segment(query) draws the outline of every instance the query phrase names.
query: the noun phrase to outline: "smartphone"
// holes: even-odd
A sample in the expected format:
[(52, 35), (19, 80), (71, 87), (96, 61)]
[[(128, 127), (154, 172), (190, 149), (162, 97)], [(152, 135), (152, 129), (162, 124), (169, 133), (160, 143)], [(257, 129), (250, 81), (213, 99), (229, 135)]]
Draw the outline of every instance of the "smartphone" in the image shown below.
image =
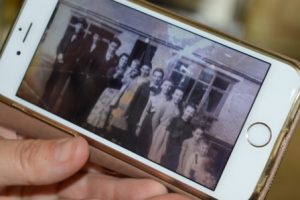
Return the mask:
[(101, 146), (101, 150), (197, 198), (232, 199), (249, 199), (257, 191), (257, 186), (264, 178), (272, 160), (288, 131), (298, 110), (300, 80), (298, 67), (296, 63), (238, 41), (208, 29), (196, 23), (160, 9), (143, 1), (109, 0), (46, 0), (26, 0), (2, 52), (0, 62), (0, 93), (3, 98), (9, 99), (12, 105), (41, 118), (54, 126), (63, 127), (68, 131), (78, 133)]

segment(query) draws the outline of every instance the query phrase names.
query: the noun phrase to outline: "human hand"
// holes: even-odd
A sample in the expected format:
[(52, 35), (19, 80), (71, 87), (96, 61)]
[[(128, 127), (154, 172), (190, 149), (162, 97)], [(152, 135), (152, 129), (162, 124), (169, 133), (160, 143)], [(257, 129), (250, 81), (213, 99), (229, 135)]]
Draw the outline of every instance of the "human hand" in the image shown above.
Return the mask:
[(89, 156), (89, 150), (87, 142), (80, 137), (57, 140), (50, 140), (46, 141), (40, 140), (23, 140), (9, 139), (11, 140), (0, 139), (0, 199), (10, 200), (11, 199), (49, 200), (56, 199), (103, 199), (107, 200), (112, 199), (146, 199), (159, 200), (176, 199), (180, 200), (187, 199), (176, 194), (167, 194), (165, 187), (155, 181), (144, 179), (133, 179), (119, 178), (107, 175), (98, 170), (82, 169), (86, 162)]

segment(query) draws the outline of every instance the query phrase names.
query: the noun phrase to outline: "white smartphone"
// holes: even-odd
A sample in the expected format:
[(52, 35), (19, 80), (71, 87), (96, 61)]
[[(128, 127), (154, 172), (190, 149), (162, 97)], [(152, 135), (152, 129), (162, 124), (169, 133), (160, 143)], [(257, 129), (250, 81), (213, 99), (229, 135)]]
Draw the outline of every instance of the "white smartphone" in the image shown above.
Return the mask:
[(102, 145), (116, 157), (137, 167), (199, 198), (204, 196), (219, 199), (249, 199), (253, 194), (268, 163), (270, 156), (284, 135), (288, 124), (294, 118), (292, 114), (298, 99), (300, 83), (299, 71), (292, 63), (265, 52), (228, 38), (220, 34), (210, 31), (192, 22), (162, 11), (145, 3), (137, 1), (115, 0), (26, 0), (24, 5), (4, 48), (1, 55), (0, 66), (0, 94), (16, 103), (25, 110), (30, 110), (50, 120), (63, 125)]

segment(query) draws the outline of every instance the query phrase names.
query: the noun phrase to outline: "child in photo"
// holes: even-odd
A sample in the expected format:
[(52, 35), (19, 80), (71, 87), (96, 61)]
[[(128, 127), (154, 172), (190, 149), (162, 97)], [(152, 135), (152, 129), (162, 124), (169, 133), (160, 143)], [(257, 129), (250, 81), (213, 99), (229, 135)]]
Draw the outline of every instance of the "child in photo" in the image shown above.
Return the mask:
[[(196, 152), (199, 152), (199, 150), (197, 149), (201, 148), (201, 145), (200, 144), (203, 139), (203, 135), (204, 133), (203, 129), (199, 127), (195, 127), (193, 131), (192, 132), (192, 137), (189, 138), (185, 140), (184, 141), (181, 147), (181, 150), (179, 159), (179, 163), (178, 167), (176, 171), (182, 174), (186, 168), (187, 162), (190, 156)], [(204, 147), (202, 147), (202, 148), (206, 148)]]
[(216, 178), (209, 172), (209, 168), (211, 167), (211, 160), (207, 155), (209, 147), (209, 146), (206, 141), (207, 140), (201, 139), (199, 141), (198, 147), (195, 152), (190, 155), (187, 160), (184, 168), (182, 172), (181, 173), (185, 176), (207, 187), (212, 188), (215, 186), (216, 182)]

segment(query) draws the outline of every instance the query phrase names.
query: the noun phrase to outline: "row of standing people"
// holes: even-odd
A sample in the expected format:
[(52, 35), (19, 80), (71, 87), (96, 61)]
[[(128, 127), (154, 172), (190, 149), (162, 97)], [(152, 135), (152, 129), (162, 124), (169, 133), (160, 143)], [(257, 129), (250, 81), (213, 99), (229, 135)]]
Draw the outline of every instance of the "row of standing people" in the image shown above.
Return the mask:
[[(180, 88), (174, 89), (173, 83), (168, 80), (162, 81), (164, 77), (164, 71), (159, 68), (154, 69), (150, 78), (149, 75), (152, 68), (151, 64), (147, 64), (140, 66), (139, 60), (133, 60), (130, 66), (127, 68), (128, 55), (122, 54), (117, 62), (116, 52), (122, 43), (116, 37), (110, 42), (106, 48), (99, 44), (99, 36), (96, 32), (90, 41), (85, 43), (84, 47), (80, 48), (83, 43), (82, 31), (84, 24), (78, 23), (75, 27), (73, 34), (66, 34), (58, 47), (56, 60), (51, 74), (45, 85), (45, 91), (42, 97), (42, 105), (47, 108), (52, 109), (55, 101), (60, 93), (62, 96), (59, 108), (56, 112), (61, 116), (73, 122), (81, 125), (86, 124), (91, 128), (94, 128), (107, 131), (106, 137), (113, 140), (145, 157), (162, 164), (172, 170), (176, 171), (178, 166), (180, 153), (183, 141), (191, 136), (192, 128), (190, 121), (196, 109), (191, 106), (186, 106), (181, 115), (181, 103), (184, 92)], [(104, 103), (105, 99), (110, 104)]]
[[(151, 65), (144, 65), (139, 68), (139, 60), (133, 60), (127, 72), (131, 75), (129, 80), (124, 74), (123, 81), (123, 87), (116, 93), (110, 93), (111, 98), (101, 96), (87, 120), (90, 127), (95, 127), (100, 128), (99, 132), (105, 137), (141, 155), (170, 169), (209, 186), (213, 186), (215, 179), (206, 168), (211, 166), (206, 155), (207, 151), (205, 151), (207, 144), (198, 140), (196, 135), (198, 132), (203, 133), (202, 129), (197, 129), (193, 130), (193, 126), (191, 120), (195, 114), (196, 108), (192, 105), (188, 105), (182, 110), (181, 105), (185, 91), (179, 88), (174, 88), (174, 84), (169, 80), (162, 81), (164, 77), (164, 71), (158, 68), (154, 69), (150, 77), (148, 77), (151, 69)], [(202, 150), (197, 151), (199, 144)], [(108, 104), (102, 103), (106, 99)], [(139, 69), (144, 72), (139, 73)], [(110, 87), (105, 90), (111, 90)], [(102, 111), (107, 110), (107, 112)], [(100, 116), (107, 115), (103, 117)]]
[(45, 83), (45, 87), (44, 92), (41, 97), (40, 105), (64, 118), (69, 120), (75, 123), (80, 124), (84, 121), (103, 90), (109, 85), (113, 75), (113, 70), (117, 64), (118, 60), (117, 51), (122, 44), (118, 38), (113, 38), (108, 44), (103, 41), (98, 33), (94, 33), (91, 37), (84, 37), (84, 29), (87, 23), (83, 20), (79, 20), (74, 26), (67, 29), (65, 34), (58, 46), (57, 49), (55, 62), (53, 64), (52, 71)]

